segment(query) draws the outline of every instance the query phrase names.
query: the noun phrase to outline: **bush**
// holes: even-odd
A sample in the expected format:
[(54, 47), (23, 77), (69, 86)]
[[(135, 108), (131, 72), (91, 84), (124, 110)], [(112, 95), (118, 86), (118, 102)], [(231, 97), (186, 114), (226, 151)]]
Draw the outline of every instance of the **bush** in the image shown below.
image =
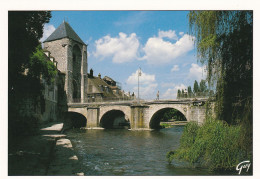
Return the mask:
[(172, 151), (168, 152), (167, 157), (169, 163), (171, 163), (173, 159), (179, 159), (187, 161), (194, 166), (194, 164), (199, 164), (200, 166), (209, 168), (211, 171), (222, 170), (227, 170), (234, 169), (238, 163), (244, 160), (251, 159), (251, 158), (243, 148), (244, 147), (240, 140), (241, 136), (243, 133), (242, 126), (230, 126), (225, 122), (218, 120), (213, 119), (209, 119), (201, 126), (193, 122), (189, 123), (185, 126), (183, 134), (180, 143), (180, 147), (176, 151)]

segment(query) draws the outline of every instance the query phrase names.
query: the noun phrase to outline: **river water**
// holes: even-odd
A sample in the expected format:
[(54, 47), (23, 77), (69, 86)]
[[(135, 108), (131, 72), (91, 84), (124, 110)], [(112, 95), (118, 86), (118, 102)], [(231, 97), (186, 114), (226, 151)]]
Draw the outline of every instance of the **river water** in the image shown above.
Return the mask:
[(103, 176), (119, 175), (122, 176), (126, 175), (135, 176), (160, 176), (183, 175), (213, 175), (204, 169), (194, 169), (188, 168), (186, 164), (179, 161), (174, 161), (170, 166), (166, 159), (166, 153), (179, 147), (179, 141), (183, 131), (183, 126), (174, 126), (176, 127), (150, 131), (135, 131), (120, 129), (91, 130), (85, 129), (72, 129), (67, 132), (67, 136), (71, 141), (78, 156), (81, 164), (81, 169), (86, 175)]

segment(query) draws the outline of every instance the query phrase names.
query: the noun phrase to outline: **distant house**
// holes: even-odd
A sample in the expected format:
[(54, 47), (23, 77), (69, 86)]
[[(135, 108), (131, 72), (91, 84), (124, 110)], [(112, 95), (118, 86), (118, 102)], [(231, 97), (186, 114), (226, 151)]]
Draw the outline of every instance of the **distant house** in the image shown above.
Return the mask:
[(93, 74), (93, 70), (91, 69), (89, 74), (88, 75), (88, 85), (87, 90), (88, 102), (96, 102), (109, 101), (113, 101), (128, 100), (132, 99), (132, 98), (125, 94), (124, 91), (122, 91), (120, 86), (116, 84), (118, 83), (111, 78), (107, 76), (105, 76), (102, 80), (100, 72), (98, 76), (94, 76)]

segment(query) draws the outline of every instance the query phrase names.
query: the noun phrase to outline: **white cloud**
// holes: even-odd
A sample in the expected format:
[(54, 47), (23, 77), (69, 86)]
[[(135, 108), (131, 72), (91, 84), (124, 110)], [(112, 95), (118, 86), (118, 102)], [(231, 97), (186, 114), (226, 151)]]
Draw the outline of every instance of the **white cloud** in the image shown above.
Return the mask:
[(171, 72), (178, 71), (179, 71), (179, 66), (178, 65), (174, 65), (172, 69), (171, 68)]
[[(139, 83), (142, 84), (147, 84), (155, 82), (155, 75), (153, 75), (147, 74), (142, 71), (141, 72), (141, 76), (139, 76)], [(134, 85), (138, 83), (138, 69), (137, 71), (133, 73), (128, 77), (127, 82), (129, 84)]]
[(162, 84), (161, 82), (161, 87), (165, 88), (168, 87), (174, 87), (175, 85), (175, 83), (171, 83), (163, 82)]
[(176, 92), (178, 89), (182, 90), (183, 89), (187, 89), (187, 86), (183, 84), (178, 84), (180, 85), (176, 85), (174, 89), (176, 89)]
[(40, 42), (42, 42), (48, 38), (55, 30), (55, 27), (53, 25), (49, 24), (45, 24), (44, 27), (43, 32), (43, 36), (40, 40)]
[(191, 66), (190, 70), (189, 68), (189, 73), (188, 78), (189, 78), (199, 81), (202, 79), (205, 79), (206, 75), (206, 73), (205, 66), (200, 66), (197, 64), (192, 63)]
[(159, 30), (158, 35), (159, 38), (163, 38), (166, 37), (170, 39), (177, 40), (178, 40), (178, 38), (175, 32), (176, 31), (171, 30), (167, 31), (163, 31)]
[(161, 98), (164, 99), (176, 99), (176, 93), (175, 95), (176, 92), (174, 88), (168, 88), (164, 94), (163, 94)]
[[(152, 83), (150, 84), (144, 85), (139, 87), (139, 94), (141, 99), (156, 99), (157, 88), (158, 84), (156, 83)], [(138, 95), (138, 88), (136, 85), (133, 89), (133, 91), (135, 92), (136, 98)]]
[(169, 41), (166, 41), (159, 37), (152, 37), (148, 39), (143, 49), (143, 50), (145, 54), (142, 60), (147, 60), (148, 63), (153, 64), (166, 64), (173, 61), (177, 58), (185, 54), (194, 48), (193, 44), (192, 40), (193, 42), (194, 37), (186, 34), (179, 39), (179, 40), (174, 43)]
[(179, 32), (179, 35), (182, 36), (184, 35), (184, 32)]
[(183, 89), (187, 89), (187, 85), (186, 87), (184, 84), (181, 84), (177, 85), (173, 88), (168, 88), (164, 94), (163, 94), (161, 98), (164, 99), (176, 99), (177, 97), (177, 93), (178, 89), (182, 90)]
[(95, 41), (96, 48), (96, 52), (94, 52), (95, 57), (103, 57), (101, 58), (112, 57), (113, 63), (122, 63), (131, 61), (137, 57), (138, 50), (139, 46), (139, 41), (135, 33), (133, 33), (128, 36), (124, 33), (120, 32), (118, 37), (111, 37), (108, 35), (100, 39)]
[[(145, 72), (141, 71), (141, 76), (139, 76), (139, 88), (140, 98), (143, 99), (155, 99), (158, 85), (156, 82), (155, 75), (151, 74), (143, 73)], [(129, 87), (130, 91), (134, 91), (134, 92), (137, 98), (138, 92), (138, 70), (135, 71), (137, 72), (132, 73), (128, 78), (126, 82)]]

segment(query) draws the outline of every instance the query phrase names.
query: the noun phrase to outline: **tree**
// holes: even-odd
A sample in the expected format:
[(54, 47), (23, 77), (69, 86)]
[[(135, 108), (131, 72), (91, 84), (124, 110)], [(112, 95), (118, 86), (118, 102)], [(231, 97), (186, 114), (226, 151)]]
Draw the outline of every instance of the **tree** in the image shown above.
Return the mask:
[(181, 91), (181, 97), (184, 98), (185, 97), (184, 90), (183, 88)]
[(214, 91), (213, 90), (209, 90), (209, 95), (210, 97), (214, 96)]
[[(197, 55), (200, 62), (207, 65), (207, 79), (209, 87), (216, 87), (216, 97), (215, 108), (216, 116), (207, 116), (206, 122), (201, 126), (195, 123), (189, 123), (184, 130), (183, 135), (180, 141), (180, 148), (167, 154), (169, 159), (175, 158), (184, 159), (192, 163), (196, 163), (203, 159), (202, 163), (214, 170), (222, 170), (232, 169), (243, 158), (253, 159), (252, 148), (252, 108), (253, 86), (253, 11), (191, 11), (189, 15), (190, 33), (195, 36), (195, 44), (197, 48)], [(203, 90), (203, 84), (200, 84), (200, 90)], [(199, 146), (202, 150), (193, 150)], [(210, 94), (214, 93), (211, 89)]]
[(188, 86), (188, 96), (189, 98), (193, 97), (192, 89), (191, 86)]
[(30, 57), (35, 50), (39, 43), (39, 39), (43, 36), (43, 27), (45, 23), (48, 23), (51, 17), (51, 13), (48, 11), (9, 11), (8, 16), (8, 75), (9, 80), (8, 84), (9, 90), (14, 89), (20, 88), (21, 83), (19, 83), (21, 73), (27, 68), (29, 63)]
[(40, 46), (39, 47), (40, 42), (39, 41), (43, 34), (43, 27), (45, 23), (48, 23), (51, 17), (51, 13), (47, 11), (9, 11), (8, 14), (8, 127), (9, 137), (16, 137), (24, 132), (24, 134), (36, 129), (38, 116), (32, 116), (23, 117), (21, 115), (20, 109), (25, 98), (27, 100), (29, 95), (35, 105), (40, 104), (44, 107), (43, 98), (41, 91), (41, 86), (40, 79), (43, 75), (47, 80), (51, 80), (56, 73), (54, 65), (46, 60)]
[(199, 86), (197, 81), (195, 79), (193, 90), (194, 96), (197, 96), (199, 91)]
[(39, 79), (39, 81), (42, 76), (49, 84), (54, 81), (54, 79), (57, 73), (57, 70), (54, 64), (47, 58), (42, 49), (40, 44), (39, 44), (36, 49), (36, 50), (30, 57), (28, 65), (28, 77), (31, 78)]
[(206, 96), (207, 90), (206, 80), (201, 80), (199, 86), (200, 91), (199, 89), (201, 96)]
[(181, 97), (181, 92), (179, 88), (177, 94), (177, 99), (180, 99)]
[(195, 42), (197, 49), (197, 55), (201, 63), (207, 64), (207, 79), (209, 86), (216, 86), (215, 100), (216, 98), (215, 106), (216, 118), (225, 121), (231, 125), (237, 125), (241, 126), (240, 139), (238, 146), (242, 148), (248, 156), (250, 158), (252, 158), (253, 112), (253, 11), (190, 11), (189, 16), (190, 32), (196, 37)]
[(195, 44), (197, 48), (197, 55), (201, 63), (206, 64), (208, 71), (207, 80), (211, 86), (216, 85), (216, 107), (217, 117), (226, 121), (231, 124), (237, 124), (244, 120), (248, 120), (252, 124), (252, 106), (253, 84), (253, 60), (252, 56), (253, 52), (253, 11), (190, 11), (189, 16), (190, 32), (196, 37)]

